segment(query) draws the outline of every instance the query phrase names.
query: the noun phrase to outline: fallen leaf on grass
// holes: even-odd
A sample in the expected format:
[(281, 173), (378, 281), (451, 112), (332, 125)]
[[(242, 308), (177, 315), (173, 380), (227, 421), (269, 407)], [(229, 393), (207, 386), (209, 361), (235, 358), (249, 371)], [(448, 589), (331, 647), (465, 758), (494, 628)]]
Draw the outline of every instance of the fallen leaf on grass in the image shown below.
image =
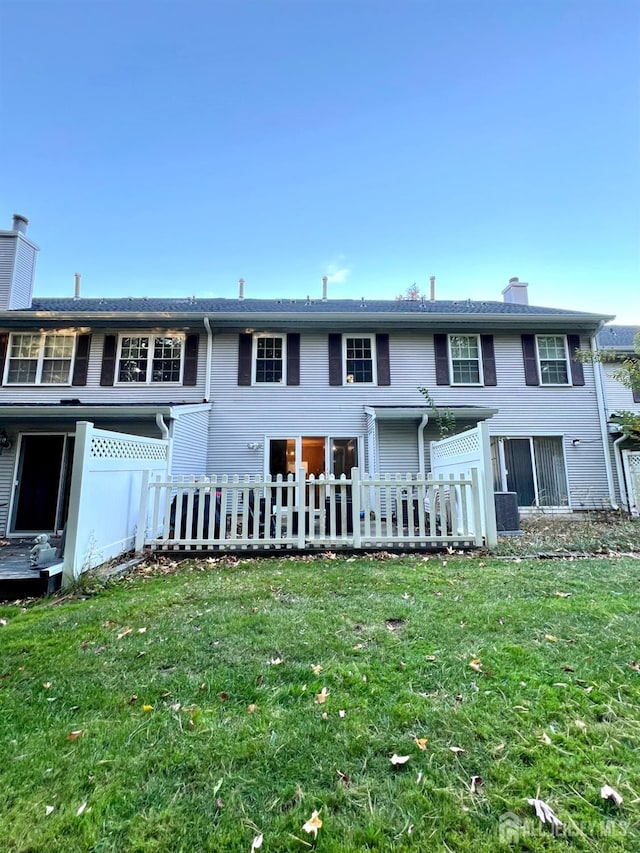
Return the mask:
[(427, 738), (417, 738), (417, 737), (413, 740), (421, 751), (426, 751)]
[(67, 736), (67, 740), (69, 741), (73, 741), (79, 738), (83, 735), (83, 730), (75, 730), (70, 732)]
[(76, 816), (80, 816), (85, 810), (87, 806), (87, 801), (85, 801), (78, 809), (76, 813)]
[(324, 704), (327, 698), (328, 694), (327, 688), (323, 687), (320, 693), (316, 694), (315, 700), (317, 704)]
[(316, 676), (320, 674), (323, 670), (323, 669), (322, 665), (318, 664), (312, 664), (311, 667), (313, 672)]
[(473, 669), (476, 672), (480, 673), (482, 670), (482, 664), (480, 660), (481, 659), (474, 659), (469, 662), (469, 667)]
[(562, 670), (566, 672), (575, 672), (574, 668), (567, 664), (566, 664), (562, 666)]
[(623, 802), (622, 796), (614, 789), (608, 785), (604, 785), (601, 789), (600, 794), (603, 799), (612, 801), (616, 806), (620, 807)]
[(338, 714), (341, 719), (344, 719), (346, 715), (346, 711), (344, 710), (340, 710), (339, 709)]
[(360, 650), (364, 648), (365, 648), (365, 644), (361, 643), (357, 643), (357, 644), (353, 646), (353, 650)]
[(587, 726), (583, 721), (579, 719), (575, 721), (575, 726), (582, 731), (586, 731), (587, 727)]
[(562, 823), (555, 814), (549, 805), (545, 802), (536, 798), (528, 799), (528, 803), (534, 807), (537, 816), (542, 823), (546, 823), (556, 828), (561, 827)]
[(455, 754), (465, 753), (464, 752), (466, 751), (464, 749), (457, 746), (451, 746), (450, 745), (449, 750)]
[(569, 593), (558, 591), (554, 594), (558, 597), (562, 598), (566, 598), (571, 597), (572, 593)]
[(515, 707), (514, 705), (514, 710), (517, 710), (526, 713), (528, 713), (530, 709), (524, 706), (520, 705), (516, 705)]
[(423, 773), (424, 772), (420, 771), (419, 772), (416, 779), (416, 784), (419, 785), (423, 777)]
[(48, 681), (47, 682), (43, 682), (42, 687), (45, 689), (49, 689), (52, 685), (52, 683)]
[(261, 847), (263, 842), (263, 835), (262, 833), (253, 838), (250, 853), (253, 853)]
[(321, 714), (323, 720), (327, 720), (328, 719), (328, 715), (327, 712), (323, 712), (322, 715)]
[(54, 806), (48, 805), (47, 805), (45, 809), (45, 816), (49, 816), (54, 810)]
[(142, 708), (143, 712), (147, 713), (153, 711), (153, 706), (149, 704), (143, 704)]
[(634, 671), (639, 672), (640, 672), (640, 664), (639, 662), (634, 660), (629, 663), (629, 667), (633, 669)]
[(132, 632), (132, 628), (128, 627), (125, 627), (117, 636), (117, 640), (121, 639)]
[(140, 634), (142, 634), (146, 633), (147, 629), (146, 627), (140, 627), (137, 632)]
[(3, 627), (7, 625), (7, 620), (3, 618), (4, 619), (0, 619), (0, 627)]
[(345, 787), (349, 787), (350, 781), (349, 776), (343, 773), (339, 770), (337, 770), (337, 775), (340, 781)]
[(220, 778), (216, 783), (213, 788), (212, 792), (212, 796), (215, 796), (219, 791), (223, 783), (223, 778)]
[(258, 709), (258, 705), (254, 703), (252, 703), (247, 706), (247, 713), (253, 713)]
[(557, 642), (557, 638), (553, 635), (549, 634), (545, 634), (544, 637), (548, 642), (555, 643)]
[(435, 662), (437, 659), (435, 655), (427, 655), (426, 657), (425, 655), (425, 660), (429, 662)]
[(319, 817), (319, 812), (314, 810), (311, 816), (308, 821), (304, 824), (302, 828), (305, 832), (309, 834), (313, 834), (315, 840), (317, 837), (318, 831), (322, 826), (322, 821)]
[(279, 657), (275, 657), (277, 658), (273, 658), (269, 661), (269, 665), (276, 666), (282, 664), (283, 660)]
[(471, 777), (470, 786), (470, 793), (474, 794), (478, 792), (479, 788), (485, 783), (482, 777), (476, 775)]
[(395, 767), (405, 765), (410, 759), (410, 755), (400, 756), (394, 753), (390, 759), (391, 764)]
[(547, 745), (551, 745), (552, 743), (551, 739), (546, 732), (542, 732), (542, 733), (539, 738), (541, 741)]

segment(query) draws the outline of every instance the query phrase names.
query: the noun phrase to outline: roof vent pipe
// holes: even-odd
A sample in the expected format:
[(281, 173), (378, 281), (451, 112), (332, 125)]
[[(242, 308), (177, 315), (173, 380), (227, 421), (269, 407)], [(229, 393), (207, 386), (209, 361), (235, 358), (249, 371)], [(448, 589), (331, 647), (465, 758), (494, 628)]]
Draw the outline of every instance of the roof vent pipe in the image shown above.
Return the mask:
[(435, 299), (435, 276), (430, 276), (430, 301), (434, 301)]
[(244, 297), (244, 289), (245, 281), (242, 277), (239, 280), (239, 292), (238, 299), (243, 301)]
[(80, 297), (81, 283), (80, 285), (81, 279), (81, 273), (75, 273), (75, 286), (74, 299), (79, 299)]
[(12, 230), (18, 232), (22, 234), (26, 234), (27, 228), (29, 221), (25, 216), (18, 214), (14, 214), (12, 224)]
[(327, 300), (327, 294), (328, 278), (325, 274), (322, 279), (323, 286), (322, 291), (322, 301), (326, 302)]

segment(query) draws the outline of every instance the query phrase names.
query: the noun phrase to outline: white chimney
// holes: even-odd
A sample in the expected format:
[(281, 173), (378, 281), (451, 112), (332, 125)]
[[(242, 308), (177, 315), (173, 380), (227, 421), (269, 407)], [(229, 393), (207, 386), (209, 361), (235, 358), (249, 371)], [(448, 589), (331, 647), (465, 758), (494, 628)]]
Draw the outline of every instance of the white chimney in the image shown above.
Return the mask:
[(327, 292), (328, 282), (328, 278), (325, 274), (322, 279), (323, 286), (322, 293), (322, 301), (327, 301)]
[(239, 292), (238, 299), (243, 301), (244, 297), (244, 289), (245, 281), (242, 277), (239, 280)]
[(74, 299), (80, 299), (80, 294), (81, 284), (80, 286), (81, 278), (81, 273), (75, 273), (75, 286)]
[(22, 215), (18, 214), (13, 214), (12, 230), (18, 232), (22, 234), (26, 234), (27, 228), (29, 221), (27, 218)]
[(509, 284), (502, 292), (504, 302), (513, 304), (528, 305), (528, 284), (524, 282), (520, 282), (518, 277), (513, 277), (509, 279)]

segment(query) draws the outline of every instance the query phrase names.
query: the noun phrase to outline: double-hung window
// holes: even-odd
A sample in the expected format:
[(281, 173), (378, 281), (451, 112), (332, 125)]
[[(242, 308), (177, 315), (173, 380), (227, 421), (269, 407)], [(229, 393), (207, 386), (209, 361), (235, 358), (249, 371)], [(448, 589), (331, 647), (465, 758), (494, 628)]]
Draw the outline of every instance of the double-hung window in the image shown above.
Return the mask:
[(39, 384), (70, 385), (76, 335), (72, 333), (50, 332), (52, 333), (13, 333), (10, 338), (5, 378), (5, 384)]
[(540, 381), (542, 385), (570, 385), (568, 362), (565, 336), (561, 335), (536, 335), (537, 352)]
[(452, 385), (479, 385), (483, 383), (481, 354), (479, 337), (475, 335), (449, 335), (449, 351)]
[(179, 383), (182, 377), (184, 337), (179, 335), (145, 336), (121, 336), (119, 340), (117, 379), (118, 383)]
[(279, 336), (255, 335), (254, 340), (254, 383), (258, 384), (269, 383), (282, 383), (284, 379), (284, 367), (286, 356), (286, 351), (285, 337)]
[(370, 335), (356, 337), (347, 336), (343, 337), (343, 349), (345, 364), (346, 384), (376, 384), (375, 338)]

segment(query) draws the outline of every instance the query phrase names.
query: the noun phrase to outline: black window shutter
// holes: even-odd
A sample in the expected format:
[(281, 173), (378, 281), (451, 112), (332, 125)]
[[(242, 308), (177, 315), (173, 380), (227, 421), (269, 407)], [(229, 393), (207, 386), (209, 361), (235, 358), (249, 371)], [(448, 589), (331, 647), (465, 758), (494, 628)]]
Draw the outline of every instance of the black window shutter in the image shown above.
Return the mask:
[(328, 337), (329, 373), (329, 385), (334, 386), (340, 386), (343, 384), (342, 373), (342, 335), (338, 333), (330, 333)]
[(377, 384), (380, 386), (388, 386), (391, 384), (390, 369), (389, 344), (389, 334), (376, 334), (376, 341), (377, 377)]
[(485, 386), (496, 386), (497, 382), (496, 367), (494, 345), (494, 340), (492, 335), (480, 335), (484, 383)]
[(251, 334), (243, 333), (239, 335), (238, 364), (238, 385), (243, 386), (251, 386), (252, 362), (252, 338)]
[(526, 385), (531, 386), (539, 386), (539, 382), (538, 369), (536, 353), (535, 336), (528, 334), (521, 335), (522, 343), (523, 359)]
[(116, 335), (105, 335), (104, 339), (101, 374), (100, 381), (100, 386), (112, 386), (114, 383), (116, 363)]
[(183, 386), (195, 386), (197, 382), (198, 359), (200, 338), (200, 334), (191, 334), (186, 336), (185, 342), (184, 353)]
[(89, 360), (91, 338), (91, 334), (82, 334), (77, 337), (76, 344), (76, 350), (72, 380), (72, 386), (85, 386), (87, 382), (87, 376)]
[(300, 384), (300, 333), (289, 333), (287, 336), (287, 372), (286, 377), (287, 385), (296, 386)]
[(0, 382), (2, 382), (2, 378), (4, 375), (4, 367), (6, 358), (8, 343), (8, 334), (0, 334)]
[(585, 382), (584, 375), (583, 366), (581, 362), (575, 360), (575, 354), (580, 348), (580, 339), (579, 335), (568, 335), (567, 340), (569, 349), (572, 384), (575, 386), (584, 386)]
[(436, 373), (436, 385), (450, 385), (449, 375), (448, 352), (448, 340), (446, 334), (434, 334), (435, 365)]

